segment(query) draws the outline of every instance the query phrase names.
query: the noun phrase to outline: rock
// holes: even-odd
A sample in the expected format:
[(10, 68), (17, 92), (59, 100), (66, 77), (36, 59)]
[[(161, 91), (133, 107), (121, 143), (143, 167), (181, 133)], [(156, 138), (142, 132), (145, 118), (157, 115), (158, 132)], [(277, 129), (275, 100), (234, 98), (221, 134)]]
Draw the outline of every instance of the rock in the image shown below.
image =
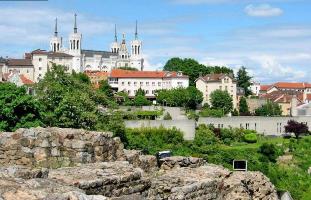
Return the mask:
[(1, 167), (0, 170), (0, 178), (21, 178), (25, 179), (40, 178), (47, 178), (48, 176), (48, 169), (43, 168), (37, 169), (32, 169), (28, 167), (22, 166), (10, 166), (8, 167)]
[(106, 200), (107, 198), (103, 196), (86, 195), (83, 191), (73, 187), (62, 185), (54, 181), (45, 179), (32, 179), (28, 180), (18, 179), (0, 179), (0, 195), (2, 200), (25, 200), (23, 199), (32, 200), (44, 200), (42, 199), (49, 200)]
[(79, 188), (83, 190), (88, 194), (97, 195), (103, 195), (109, 197), (117, 197), (125, 195), (140, 194), (146, 191), (150, 186), (150, 179), (143, 177), (143, 172), (140, 168), (135, 168), (126, 161), (117, 161), (115, 162), (109, 162), (88, 164), (84, 164), (80, 166), (67, 168), (62, 168), (58, 169), (50, 170), (48, 177), (50, 179), (57, 180), (66, 184), (70, 186), (74, 186)]
[[(9, 166), (10, 165), (22, 165), (32, 167), (45, 167), (49, 168), (70, 166), (75, 163), (89, 163), (107, 161), (126, 160), (123, 151), (123, 145), (119, 138), (113, 138), (111, 133), (88, 131), (80, 129), (43, 128), (32, 128), (30, 129), (19, 129), (15, 132), (9, 133), (2, 133), (0, 136), (0, 153), (0, 164)], [(61, 161), (66, 160), (66, 163)]]
[(168, 170), (174, 168), (185, 167), (189, 167), (194, 168), (202, 166), (205, 163), (203, 159), (202, 158), (188, 157), (177, 156), (173, 156), (171, 157), (167, 157), (159, 160), (160, 164), (162, 170)]
[(149, 155), (142, 155), (142, 152), (137, 150), (124, 150), (124, 153), (127, 161), (134, 166), (142, 169), (146, 172), (149, 173), (154, 172), (158, 170), (157, 164), (157, 160), (155, 156)]

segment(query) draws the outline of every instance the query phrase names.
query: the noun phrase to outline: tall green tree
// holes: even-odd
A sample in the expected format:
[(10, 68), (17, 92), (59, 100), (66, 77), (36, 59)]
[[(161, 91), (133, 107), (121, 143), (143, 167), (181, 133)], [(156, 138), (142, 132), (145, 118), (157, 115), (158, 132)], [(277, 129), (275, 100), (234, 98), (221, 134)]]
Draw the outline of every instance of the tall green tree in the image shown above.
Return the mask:
[(249, 109), (246, 98), (245, 97), (241, 97), (239, 103), (239, 114), (243, 116), (251, 114), (249, 112)]
[(0, 83), (0, 131), (14, 131), (19, 128), (27, 128), (41, 126), (43, 125), (42, 121), (43, 113), (42, 114), (43, 109), (42, 104), (36, 100), (33, 96), (26, 94), (26, 89), (23, 87), (18, 87), (11, 83)]
[(251, 89), (250, 91), (251, 82), (250, 82), (252, 77), (248, 75), (248, 73), (245, 67), (243, 66), (238, 70), (237, 75), (237, 86), (243, 88), (245, 92), (245, 96), (248, 96), (252, 94)]
[(269, 101), (268, 102), (255, 110), (255, 115), (258, 116), (280, 116), (282, 115), (282, 111), (280, 106), (276, 103)]
[(114, 95), (112, 87), (109, 85), (108, 80), (103, 80), (100, 82), (99, 91), (100, 91), (104, 93), (107, 97), (112, 98)]
[(190, 85), (195, 87), (195, 81), (200, 75), (204, 75), (212, 73), (224, 73), (228, 74), (233, 72), (232, 70), (226, 67), (222, 67), (216, 66), (214, 67), (210, 66), (206, 66), (202, 64), (201, 64), (195, 60), (190, 58), (180, 59), (182, 58), (170, 58), (172, 59), (168, 60), (164, 67), (165, 72), (166, 71), (181, 71), (185, 74), (189, 76)]
[(220, 109), (224, 111), (224, 114), (227, 114), (231, 112), (233, 108), (233, 100), (229, 93), (226, 91), (218, 90), (216, 90), (212, 92), (210, 96), (211, 106), (212, 104), (212, 109)]

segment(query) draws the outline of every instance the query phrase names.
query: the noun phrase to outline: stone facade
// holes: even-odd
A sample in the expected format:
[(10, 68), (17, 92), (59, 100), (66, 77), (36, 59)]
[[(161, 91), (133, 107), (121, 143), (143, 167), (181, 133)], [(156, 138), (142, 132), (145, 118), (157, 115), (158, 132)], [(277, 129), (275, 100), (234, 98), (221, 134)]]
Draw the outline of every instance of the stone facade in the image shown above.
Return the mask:
[(47, 128), (33, 128), (31, 129), (20, 129), (15, 132), (2, 133), (0, 137), (0, 165), (21, 165), (35, 167), (33, 166), (54, 168), (71, 166), (75, 163), (89, 163), (107, 161), (124, 160), (125, 158), (123, 152), (123, 145), (118, 138), (113, 138), (111, 133), (92, 132), (90, 131), (69, 129)]
[(131, 150), (124, 150), (122, 144), (118, 138), (113, 138), (111, 133), (92, 132), (83, 130), (48, 128), (34, 128), (30, 129), (20, 129), (13, 133), (0, 133), (0, 149), (1, 153), (0, 164), (0, 200), (17, 200), (21, 199), (34, 200), (132, 200), (188, 199), (221, 200), (243, 199), (264, 200), (278, 200), (274, 187), (266, 177), (261, 172), (232, 172), (222, 167), (205, 163), (201, 158), (171, 157), (160, 160), (162, 170), (158, 170), (156, 157), (149, 155), (142, 155), (141, 151)]

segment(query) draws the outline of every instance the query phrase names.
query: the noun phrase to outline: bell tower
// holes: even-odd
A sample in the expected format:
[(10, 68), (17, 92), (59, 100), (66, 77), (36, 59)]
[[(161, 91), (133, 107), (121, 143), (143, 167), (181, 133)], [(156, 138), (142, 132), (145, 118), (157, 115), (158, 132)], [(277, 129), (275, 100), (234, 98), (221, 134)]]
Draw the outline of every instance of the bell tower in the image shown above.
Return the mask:
[(61, 50), (62, 46), (62, 40), (58, 35), (58, 22), (56, 17), (55, 22), (54, 36), (51, 38), (50, 43), (50, 50), (54, 52), (59, 52)]

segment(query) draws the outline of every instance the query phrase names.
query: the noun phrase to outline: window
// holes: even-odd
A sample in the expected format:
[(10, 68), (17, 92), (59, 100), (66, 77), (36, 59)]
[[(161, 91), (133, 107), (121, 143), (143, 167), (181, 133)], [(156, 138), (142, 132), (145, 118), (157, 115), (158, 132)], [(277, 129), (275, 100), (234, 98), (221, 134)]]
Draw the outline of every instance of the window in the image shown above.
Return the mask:
[(182, 82), (177, 82), (177, 84), (180, 88), (182, 86)]
[(134, 82), (134, 86), (137, 86), (137, 82)]
[(132, 85), (131, 84), (131, 82), (128, 82), (128, 86)]
[(155, 94), (155, 90), (152, 90), (152, 94)]
[(27, 68), (27, 73), (29, 73), (29, 70)]
[(152, 86), (155, 86), (155, 82), (152, 82)]
[(149, 90), (146, 90), (146, 94), (149, 94)]
[(42, 69), (42, 67), (39, 67), (40, 72)]
[(149, 86), (149, 82), (146, 82), (146, 86)]
[(161, 86), (161, 82), (158, 82), (158, 86)]
[(129, 96), (131, 93), (131, 91), (129, 89), (128, 92)]
[(42, 58), (39, 58), (39, 62), (43, 61), (42, 60)]
[(141, 87), (143, 84), (143, 82), (140, 82)]
[(122, 86), (124, 86), (124, 84), (126, 83), (122, 82)]

